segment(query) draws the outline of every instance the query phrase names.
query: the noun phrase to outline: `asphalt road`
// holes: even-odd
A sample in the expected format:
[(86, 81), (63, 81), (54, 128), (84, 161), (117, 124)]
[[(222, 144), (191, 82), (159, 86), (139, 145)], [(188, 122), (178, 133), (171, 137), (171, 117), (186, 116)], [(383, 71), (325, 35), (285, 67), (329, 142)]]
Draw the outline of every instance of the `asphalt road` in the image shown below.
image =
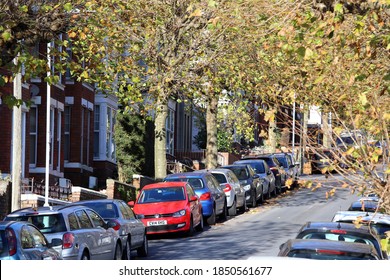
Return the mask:
[(278, 254), (280, 244), (293, 237), (303, 224), (308, 221), (330, 221), (337, 210), (346, 210), (351, 203), (359, 197), (347, 189), (337, 188), (336, 192), (331, 196), (325, 193), (340, 185), (341, 177), (327, 178), (323, 175), (301, 177), (302, 179), (315, 181), (321, 183), (321, 187), (315, 190), (304, 187), (284, 193), (245, 213), (229, 219), (222, 223), (218, 223), (214, 226), (207, 226), (203, 232), (197, 233), (192, 237), (184, 237), (176, 235), (164, 235), (152, 236), (149, 241), (149, 256), (141, 259), (156, 260), (227, 260), (246, 259), (250, 257), (274, 257)]

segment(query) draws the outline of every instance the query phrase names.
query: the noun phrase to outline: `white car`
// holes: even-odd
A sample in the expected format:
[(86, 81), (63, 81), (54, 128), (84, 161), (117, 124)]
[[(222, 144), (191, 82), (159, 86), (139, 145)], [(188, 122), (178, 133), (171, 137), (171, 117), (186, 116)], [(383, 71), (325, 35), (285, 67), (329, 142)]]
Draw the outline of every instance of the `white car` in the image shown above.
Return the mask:
[(226, 195), (228, 211), (229, 216), (233, 216), (237, 215), (237, 208), (241, 212), (245, 212), (247, 207), (246, 204), (245, 190), (243, 188), (234, 172), (228, 169), (219, 168), (215, 169), (207, 170), (216, 178)]

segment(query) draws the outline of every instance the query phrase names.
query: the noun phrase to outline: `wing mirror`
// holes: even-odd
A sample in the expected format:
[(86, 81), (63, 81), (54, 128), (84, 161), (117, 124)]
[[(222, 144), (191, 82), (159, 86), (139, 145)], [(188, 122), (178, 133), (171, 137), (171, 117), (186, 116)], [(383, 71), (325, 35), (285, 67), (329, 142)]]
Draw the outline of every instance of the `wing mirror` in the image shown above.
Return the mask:
[(58, 238), (53, 238), (51, 241), (51, 243), (49, 243), (49, 247), (53, 247), (62, 246), (63, 242), (62, 243), (62, 239)]

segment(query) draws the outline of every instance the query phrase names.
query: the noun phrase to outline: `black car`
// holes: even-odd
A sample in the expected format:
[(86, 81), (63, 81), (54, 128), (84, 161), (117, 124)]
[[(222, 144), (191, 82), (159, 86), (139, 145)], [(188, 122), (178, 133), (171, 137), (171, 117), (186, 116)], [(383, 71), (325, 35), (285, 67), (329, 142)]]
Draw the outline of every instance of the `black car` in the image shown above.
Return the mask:
[(146, 229), (142, 221), (137, 218), (133, 211), (124, 201), (117, 199), (99, 199), (97, 200), (89, 200), (77, 202), (72, 204), (81, 204), (93, 209), (106, 221), (114, 220), (118, 223), (118, 227), (115, 228), (118, 232), (122, 241), (123, 247), (123, 252), (122, 259), (130, 259), (132, 250), (136, 250), (139, 257), (146, 257), (148, 253), (148, 243)]
[(342, 241), (337, 241), (313, 239), (291, 239), (281, 245), (278, 256), (283, 257), (300, 258), (320, 260), (377, 260), (381, 259), (372, 245), (368, 244), (344, 242)]
[(298, 232), (296, 239), (320, 239), (336, 241), (340, 241), (354, 243), (363, 243), (371, 245), (375, 248), (380, 259), (387, 259), (387, 255), (385, 251), (384, 253), (381, 248), (380, 237), (367, 226), (361, 225), (363, 226), (357, 227), (351, 223), (329, 222), (306, 222), (301, 228)]
[(367, 200), (361, 199), (357, 201), (351, 203), (350, 208), (349, 206), (348, 211), (358, 211), (371, 212), (375, 212), (377, 211), (382, 212), (380, 208), (379, 210), (379, 202), (374, 200)]
[(286, 176), (286, 180), (290, 179), (291, 181), (290, 187), (295, 187), (297, 183), (297, 178), (295, 169), (295, 165), (292, 161), (290, 156), (286, 153), (280, 152), (282, 153), (274, 153), (275, 156), (282, 165), (284, 169)]
[(275, 155), (271, 154), (261, 154), (263, 155), (249, 156), (245, 156), (240, 160), (261, 159), (265, 160), (275, 177), (276, 183), (277, 192), (280, 194), (285, 186), (286, 180), (286, 173), (283, 167), (281, 162), (277, 159)]
[(247, 204), (252, 207), (256, 207), (260, 201), (260, 203), (264, 202), (264, 198), (263, 185), (260, 179), (259, 175), (257, 175), (251, 166), (246, 164), (236, 164), (232, 165), (227, 165), (219, 167), (224, 168), (232, 170), (235, 174), (243, 186), (246, 193), (246, 198)]

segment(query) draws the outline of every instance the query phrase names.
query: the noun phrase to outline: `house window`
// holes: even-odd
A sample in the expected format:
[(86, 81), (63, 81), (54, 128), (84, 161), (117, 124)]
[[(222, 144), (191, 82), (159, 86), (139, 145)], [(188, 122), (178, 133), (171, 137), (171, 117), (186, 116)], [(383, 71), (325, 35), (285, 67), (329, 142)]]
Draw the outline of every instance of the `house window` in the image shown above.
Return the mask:
[(29, 161), (30, 165), (36, 165), (37, 157), (37, 133), (38, 121), (37, 114), (38, 112), (37, 107), (32, 107), (31, 106), (29, 116), (30, 114), (30, 127), (29, 131), (30, 143), (30, 149), (29, 147), (30, 153), (30, 159)]
[(94, 158), (99, 158), (100, 135), (99, 131), (100, 123), (100, 105), (95, 105), (94, 114), (94, 154)]
[(174, 112), (172, 109), (168, 109), (168, 114), (166, 122), (166, 144), (167, 154), (169, 154), (173, 155), (174, 149)]
[(107, 107), (106, 126), (106, 158), (109, 160), (114, 160), (116, 159), (115, 152), (114, 129), (115, 125), (115, 110), (109, 107)]
[(71, 115), (71, 107), (69, 106), (65, 106), (64, 111), (64, 154), (64, 159), (65, 161), (69, 161), (70, 159), (70, 135)]
[(61, 135), (62, 131), (61, 127), (62, 123), (62, 112), (60, 111), (58, 111), (57, 116), (57, 171), (60, 171), (61, 163)]

